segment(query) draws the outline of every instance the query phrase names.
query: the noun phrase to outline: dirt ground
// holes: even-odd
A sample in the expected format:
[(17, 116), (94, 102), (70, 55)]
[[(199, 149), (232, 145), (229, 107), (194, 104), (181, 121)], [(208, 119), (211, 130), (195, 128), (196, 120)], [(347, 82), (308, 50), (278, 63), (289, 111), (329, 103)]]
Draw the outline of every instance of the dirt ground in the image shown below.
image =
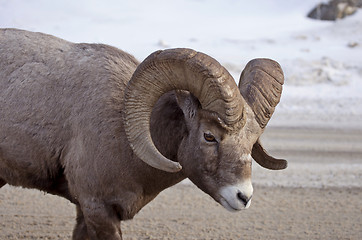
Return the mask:
[[(254, 185), (254, 194), (250, 209), (231, 214), (192, 184), (182, 183), (166, 190), (142, 210), (134, 219), (121, 224), (124, 239), (318, 239), (362, 239), (362, 131), (300, 129), (272, 129), (267, 131), (263, 140), (273, 154), (289, 159), (289, 169), (277, 173), (257, 167), (253, 173)], [(0, 191), (0, 239), (70, 239), (75, 219), (75, 207), (66, 200), (38, 191), (4, 186)]]

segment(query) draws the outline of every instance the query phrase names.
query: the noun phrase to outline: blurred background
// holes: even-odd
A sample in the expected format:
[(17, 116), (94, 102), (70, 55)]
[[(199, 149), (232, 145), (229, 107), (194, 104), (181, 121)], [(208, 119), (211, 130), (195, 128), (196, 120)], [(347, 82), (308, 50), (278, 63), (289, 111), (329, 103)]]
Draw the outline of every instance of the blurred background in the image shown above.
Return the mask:
[[(281, 102), (270, 125), (286, 125), (334, 127), (361, 127), (362, 111), (362, 30), (362, 11), (357, 10), (362, 4), (360, 0), (333, 0), (347, 4), (338, 7), (342, 13), (331, 12), (338, 18), (344, 17), (345, 12), (354, 14), (334, 21), (322, 21), (306, 17), (317, 5), (327, 3), (319, 0), (290, 1), (274, 0), (245, 1), (241, 0), (188, 0), (170, 1), (156, 0), (152, 1), (140, 0), (129, 1), (119, 0), (80, 0), (76, 1), (70, 0), (0, 0), (0, 27), (10, 27), (42, 32), (57, 36), (75, 42), (106, 43), (117, 47), (132, 54), (141, 61), (155, 50), (167, 48), (186, 47), (207, 53), (215, 58), (229, 70), (237, 81), (243, 68), (250, 59), (261, 57), (272, 58), (281, 64), (285, 72), (286, 82)], [(324, 8), (320, 6), (314, 15), (323, 15)]]

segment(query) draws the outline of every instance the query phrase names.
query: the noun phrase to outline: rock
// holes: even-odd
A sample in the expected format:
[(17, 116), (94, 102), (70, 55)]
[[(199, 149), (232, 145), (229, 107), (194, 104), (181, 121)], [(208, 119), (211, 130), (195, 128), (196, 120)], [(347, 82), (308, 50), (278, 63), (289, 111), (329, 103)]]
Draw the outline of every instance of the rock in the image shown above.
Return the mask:
[(310, 18), (322, 20), (326, 20), (333, 21), (339, 19), (341, 19), (347, 16), (354, 14), (357, 10), (357, 9), (362, 7), (362, 0), (332, 0), (327, 3), (321, 3), (316, 6), (307, 16)]
[(360, 44), (357, 42), (349, 42), (347, 46), (350, 48), (354, 48), (358, 46)]

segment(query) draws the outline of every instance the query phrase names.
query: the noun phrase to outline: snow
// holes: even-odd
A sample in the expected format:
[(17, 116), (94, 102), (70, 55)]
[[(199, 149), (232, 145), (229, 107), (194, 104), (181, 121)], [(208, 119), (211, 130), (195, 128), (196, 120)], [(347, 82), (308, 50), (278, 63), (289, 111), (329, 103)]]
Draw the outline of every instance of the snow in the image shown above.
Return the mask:
[(243, 68), (250, 59), (261, 57), (272, 58), (280, 63), (285, 73), (285, 85), (281, 101), (270, 123), (271, 126), (290, 125), (362, 128), (362, 42), (362, 10), (349, 17), (335, 22), (313, 20), (305, 16), (320, 0), (290, 1), (264, 0), (255, 1), (217, 0), (187, 0), (171, 1), (157, 0), (153, 1), (139, 0), (130, 1), (108, 0), (103, 1), (89, 0), (72, 1), (68, 0), (16, 0), (10, 1), (0, 0), (0, 27), (11, 27), (48, 33), (75, 42), (99, 42), (113, 45), (132, 54), (141, 61), (154, 51), (165, 48), (186, 47), (207, 53), (223, 64), (231, 73), (237, 82)]

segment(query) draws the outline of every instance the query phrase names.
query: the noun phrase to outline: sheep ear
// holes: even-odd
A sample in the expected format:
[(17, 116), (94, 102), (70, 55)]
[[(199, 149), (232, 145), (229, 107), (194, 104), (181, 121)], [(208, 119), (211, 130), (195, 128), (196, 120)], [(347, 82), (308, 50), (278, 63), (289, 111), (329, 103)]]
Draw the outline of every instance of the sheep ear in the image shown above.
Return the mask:
[(190, 92), (181, 90), (178, 90), (174, 92), (176, 92), (176, 96), (177, 102), (182, 111), (183, 111), (185, 118), (186, 121), (189, 121), (194, 119), (196, 115), (199, 108), (201, 107), (199, 102), (197, 98), (193, 96)]
[(258, 139), (256, 143), (253, 145), (252, 154), (251, 154), (254, 160), (260, 165), (265, 168), (273, 170), (281, 170), (287, 168), (288, 163), (286, 160), (282, 159), (277, 159), (270, 156), (262, 146), (259, 139)]

